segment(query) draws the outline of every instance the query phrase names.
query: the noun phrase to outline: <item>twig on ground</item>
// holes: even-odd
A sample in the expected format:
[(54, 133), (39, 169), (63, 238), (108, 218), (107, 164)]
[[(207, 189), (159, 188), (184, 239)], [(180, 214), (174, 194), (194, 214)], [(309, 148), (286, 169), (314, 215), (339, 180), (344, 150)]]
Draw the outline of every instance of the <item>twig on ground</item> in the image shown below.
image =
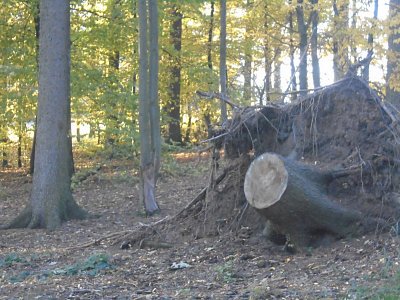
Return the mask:
[(91, 246), (98, 245), (103, 241), (107, 239), (113, 238), (113, 237), (129, 233), (133, 232), (133, 230), (124, 230), (126, 231), (118, 232), (114, 232), (107, 235), (99, 238), (93, 241), (87, 242), (83, 244), (70, 247), (69, 247), (64, 250), (72, 250), (86, 248)]

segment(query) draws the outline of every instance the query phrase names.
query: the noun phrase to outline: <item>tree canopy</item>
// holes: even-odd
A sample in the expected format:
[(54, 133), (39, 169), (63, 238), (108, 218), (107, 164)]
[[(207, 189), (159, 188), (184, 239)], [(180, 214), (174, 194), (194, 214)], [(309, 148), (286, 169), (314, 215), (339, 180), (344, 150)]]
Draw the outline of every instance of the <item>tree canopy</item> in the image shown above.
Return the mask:
[[(400, 90), (397, 67), (386, 62), (396, 55), (398, 14), (396, 1), (390, 1), (391, 19), (383, 2), (364, 2), (345, 0), (326, 1), (258, 0), (227, 1), (226, 14), (226, 85), (228, 97), (238, 104), (252, 105), (283, 98), (280, 93), (301, 90), (302, 95), (313, 88), (313, 82), (323, 85), (342, 78), (350, 67), (366, 57), (369, 51), (374, 52), (369, 67), (369, 79), (385, 93)], [(112, 155), (128, 155), (139, 151), (138, 101), (139, 79), (138, 26), (139, 22), (137, 1), (117, 0), (83, 1), (70, 2), (71, 18), (71, 101), (74, 142), (79, 142), (91, 136)], [(207, 120), (217, 124), (220, 120), (219, 102), (197, 98), (196, 91), (219, 92), (220, 35), (220, 2), (192, 0), (188, 1), (159, 1), (159, 85), (158, 92), (161, 108), (161, 121), (162, 135), (168, 143), (195, 143), (207, 138)], [(35, 121), (38, 92), (38, 24), (39, 8), (38, 1), (6, 0), (0, 8), (0, 47), (1, 51), (0, 74), (0, 142), (4, 160), (13, 165), (27, 165)], [(321, 70), (318, 76), (315, 66), (318, 59)], [(375, 15), (374, 7), (380, 7)]]

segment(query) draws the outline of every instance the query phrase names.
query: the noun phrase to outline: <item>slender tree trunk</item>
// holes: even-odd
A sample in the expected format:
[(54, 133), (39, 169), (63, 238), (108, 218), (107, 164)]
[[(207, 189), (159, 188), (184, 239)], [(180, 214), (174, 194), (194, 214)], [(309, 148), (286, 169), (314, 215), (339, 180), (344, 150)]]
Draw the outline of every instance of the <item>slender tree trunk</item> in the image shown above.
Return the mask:
[(349, 65), (348, 50), (349, 44), (346, 39), (345, 35), (348, 29), (348, 25), (349, 19), (348, 15), (349, 13), (349, 5), (348, 0), (341, 1), (339, 4), (337, 0), (333, 0), (334, 22), (333, 45), (333, 60), (334, 80), (337, 81), (344, 77)]
[[(227, 55), (226, 36), (227, 38), (226, 27), (226, 15), (227, 11), (226, 6), (226, 0), (220, 0), (220, 90), (222, 97), (228, 96), (227, 91), (227, 68), (226, 63)], [(227, 120), (227, 107), (226, 102), (221, 100), (221, 124)]]
[[(372, 32), (371, 31), (368, 35), (368, 56), (372, 56), (374, 47), (373, 42), (374, 44), (374, 37)], [(370, 61), (368, 61), (364, 67), (362, 72), (362, 76), (367, 82), (369, 81), (370, 69)], [(374, 0), (374, 8), (373, 17), (374, 21), (376, 21), (378, 17), (378, 6), (379, 2), (378, 0)], [(372, 26), (373, 28), (376, 26)]]
[[(118, 85), (119, 85), (117, 76), (120, 68), (120, 52), (117, 45), (117, 42), (119, 38), (119, 29), (117, 25), (118, 21), (121, 17), (121, 0), (111, 0), (111, 16), (109, 25), (109, 29), (111, 33), (111, 50), (108, 56), (109, 64), (109, 81), (110, 89), (114, 91), (114, 92), (118, 92)], [(118, 107), (116, 99), (110, 99), (109, 104), (109, 108), (107, 112), (105, 135), (105, 142), (106, 146), (111, 148), (111, 153), (110, 158), (113, 158), (115, 145), (118, 139), (118, 134), (120, 123), (118, 119)]]
[(308, 82), (307, 76), (308, 74), (307, 68), (308, 52), (308, 43), (307, 30), (307, 26), (304, 19), (304, 9), (303, 4), (304, 6), (303, 0), (297, 0), (297, 5), (296, 10), (298, 29), (300, 41), (299, 43), (300, 53), (299, 73), (300, 93), (301, 96), (307, 96)]
[(79, 144), (81, 141), (80, 125), (80, 121), (78, 120), (76, 123), (76, 139)]
[[(155, 198), (155, 189), (160, 163), (161, 142), (159, 120), (158, 88), (158, 13), (156, 0), (149, 0), (148, 6), (145, 0), (138, 0), (139, 29), (139, 117), (141, 158), (140, 165), (140, 199), (143, 201), (146, 214), (151, 215), (159, 211), (159, 208)], [(150, 39), (148, 46), (148, 35)]]
[(2, 166), (3, 168), (8, 167), (9, 163), (8, 161), (6, 147), (6, 143), (8, 142), (8, 138), (6, 137), (2, 139), (3, 144), (2, 149)]
[(71, 182), (70, 123), (70, 30), (69, 0), (42, 0), (40, 13), (39, 98), (37, 126), (37, 143), (35, 149), (35, 171), (33, 177), (33, 184), (30, 203), (22, 213), (6, 227), (11, 228), (22, 227), (56, 229), (63, 221), (73, 218), (82, 218), (86, 217), (86, 212), (79, 207), (73, 198), (70, 186)]
[(188, 115), (189, 113), (188, 118), (187, 129), (185, 134), (185, 138), (184, 140), (186, 144), (188, 144), (192, 141), (190, 141), (192, 126), (192, 114), (189, 108), (188, 110)]
[[(264, 17), (264, 33), (263, 48), (264, 54), (263, 52), (264, 58), (264, 87), (265, 99), (268, 103), (271, 99), (270, 95), (271, 89), (272, 64), (271, 54), (272, 50), (269, 45), (268, 35), (269, 27), (269, 18), (267, 13), (268, 11), (268, 2), (265, 2), (264, 8), (265, 12)], [(260, 102), (260, 106), (264, 104)], [(260, 101), (262, 101), (262, 98), (260, 98)]]
[(210, 20), (208, 33), (207, 50), (207, 63), (209, 71), (209, 82), (208, 80), (209, 91), (213, 91), (213, 85), (214, 85), (212, 77), (213, 73), (212, 51), (213, 34), (214, 26), (214, 18), (215, 2), (216, 1), (212, 0), (210, 2), (211, 7), (210, 8)]
[(276, 51), (275, 55), (274, 64), (274, 73), (273, 71), (274, 79), (274, 85), (273, 83), (274, 88), (273, 88), (275, 92), (281, 92), (281, 73), (282, 59), (281, 61), (282, 49), (279, 47), (277, 47), (275, 51)]
[[(132, 74), (132, 93), (134, 96), (137, 92), (137, 71), (135, 68)], [(133, 18), (135, 22), (135, 27), (138, 18), (137, 17), (137, 1), (135, 0), (133, 2)], [(137, 61), (138, 60), (137, 53), (137, 44), (134, 48), (133, 46), (133, 61)], [(135, 45), (138, 39), (138, 35), (137, 34), (138, 30), (136, 28), (135, 31), (134, 37), (135, 41)]]
[[(351, 25), (351, 29), (355, 31), (353, 32), (356, 32), (357, 28), (358, 8), (357, 10), (357, 0), (352, 0), (352, 6)], [(354, 62), (353, 63), (357, 62), (358, 56), (358, 54), (357, 45), (355, 41), (351, 41), (350, 57), (350, 61)]]
[[(291, 12), (290, 10), (288, 17), (289, 29), (289, 36), (290, 34), (289, 41), (289, 52), (290, 62), (291, 76), (290, 83), (292, 92), (298, 91), (297, 90), (296, 70), (295, 65), (295, 52), (294, 35), (293, 14), (292, 10)], [(291, 99), (292, 101), (296, 100), (297, 96), (296, 92), (291, 94)], [(288, 2), (291, 3), (291, 0)]]
[[(252, 92), (252, 62), (253, 58), (252, 57), (253, 45), (252, 38), (253, 40), (251, 29), (251, 24), (249, 23), (253, 20), (249, 19), (246, 24), (245, 39), (244, 44), (245, 42), (244, 59), (244, 67), (243, 74), (244, 78), (243, 91), (243, 99), (245, 104), (251, 104)], [(248, 13), (251, 11), (253, 3), (251, 0), (247, 0), (246, 5), (246, 9)]]
[(389, 34), (388, 43), (387, 66), (387, 78), (386, 99), (400, 110), (400, 86), (397, 78), (399, 77), (400, 71), (400, 63), (399, 65), (400, 57), (400, 26), (398, 21), (400, 17), (400, 0), (390, 0), (389, 7)]
[(176, 4), (173, 4), (171, 11), (172, 21), (172, 25), (170, 31), (170, 38), (174, 50), (174, 54), (171, 58), (172, 61), (170, 69), (170, 80), (168, 92), (169, 94), (169, 102), (166, 107), (169, 119), (168, 126), (168, 141), (171, 142), (182, 143), (182, 138), (180, 117), (180, 107), (181, 103), (180, 99), (181, 83), (181, 63), (180, 58), (181, 54), (182, 34), (182, 22), (183, 16)]
[(311, 38), (311, 55), (313, 71), (312, 70), (313, 78), (313, 82), (314, 88), (317, 88), (321, 86), (320, 81), (320, 70), (318, 54), (318, 29), (319, 17), (317, 5), (318, 5), (318, 0), (311, 0), (313, 7), (311, 14), (312, 29)]
[(23, 138), (22, 137), (22, 133), (20, 133), (18, 137), (18, 141), (17, 156), (17, 162), (18, 168), (22, 168), (22, 142)]
[[(35, 36), (36, 50), (35, 54), (37, 70), (39, 71), (39, 49), (40, 27), (40, 2), (41, 1), (37, 0), (36, 7), (36, 8), (33, 14), (35, 29)], [(30, 157), (29, 174), (33, 175), (34, 171), (34, 167), (35, 153), (36, 144), (37, 122), (37, 116), (35, 116), (34, 129), (34, 133), (32, 143), (32, 147)]]
[(160, 106), (158, 98), (159, 51), (158, 49), (159, 43), (158, 39), (159, 29), (158, 0), (149, 0), (149, 34), (150, 38), (149, 43), (149, 87), (150, 109), (151, 137), (153, 156), (153, 160), (155, 172), (155, 184), (156, 184), (160, 168), (161, 158), (161, 143), (160, 120)]

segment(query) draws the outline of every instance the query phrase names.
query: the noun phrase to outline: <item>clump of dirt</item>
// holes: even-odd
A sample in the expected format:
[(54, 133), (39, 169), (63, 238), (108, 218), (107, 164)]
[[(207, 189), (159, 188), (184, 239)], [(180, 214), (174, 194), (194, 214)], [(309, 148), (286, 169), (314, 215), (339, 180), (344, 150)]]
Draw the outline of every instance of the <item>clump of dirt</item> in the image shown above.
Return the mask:
[[(243, 191), (244, 176), (252, 159), (265, 152), (274, 152), (323, 170), (336, 170), (356, 168), (360, 171), (333, 180), (328, 187), (328, 194), (332, 200), (346, 207), (361, 211), (367, 217), (380, 218), (388, 227), (398, 222), (400, 215), (400, 125), (398, 112), (388, 104), (382, 101), (372, 89), (362, 79), (355, 77), (348, 77), (292, 104), (270, 104), (264, 107), (248, 107), (235, 110), (233, 118), (229, 120), (213, 139), (216, 145), (223, 145), (225, 152), (224, 162), (213, 162), (226, 165), (218, 172), (214, 170), (210, 176), (210, 184), (203, 194), (166, 226), (168, 234), (196, 238), (219, 235), (225, 232), (235, 232), (239, 235), (244, 234), (260, 233), (264, 223), (254, 210), (247, 205)], [(218, 183), (214, 180), (221, 174)]]

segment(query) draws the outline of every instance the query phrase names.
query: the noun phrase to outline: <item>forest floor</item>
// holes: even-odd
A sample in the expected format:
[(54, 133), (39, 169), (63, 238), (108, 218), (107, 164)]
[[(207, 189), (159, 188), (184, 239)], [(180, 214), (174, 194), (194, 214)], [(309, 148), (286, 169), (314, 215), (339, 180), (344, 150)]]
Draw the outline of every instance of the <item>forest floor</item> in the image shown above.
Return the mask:
[[(74, 197), (80, 205), (100, 217), (79, 221), (74, 220), (64, 223), (60, 229), (52, 232), (26, 229), (0, 231), (0, 299), (400, 299), (400, 242), (395, 227), (390, 233), (372, 234), (349, 240), (340, 240), (329, 246), (293, 254), (285, 252), (282, 248), (264, 240), (260, 234), (249, 236), (227, 232), (219, 236), (192, 240), (175, 240), (172, 248), (142, 249), (134, 247), (122, 251), (118, 237), (133, 230), (139, 230), (145, 226), (176, 214), (206, 186), (209, 179), (209, 158), (186, 154), (180, 154), (170, 158), (158, 184), (157, 198), (162, 210), (160, 214), (148, 218), (144, 217), (142, 205), (139, 201), (137, 186), (138, 181), (134, 165), (125, 161), (111, 161), (74, 188)], [(0, 225), (17, 215), (28, 199), (31, 186), (31, 179), (24, 170), (7, 169), (0, 171)], [(170, 268), (176, 262), (178, 269)], [(82, 160), (80, 167), (85, 168)]]

